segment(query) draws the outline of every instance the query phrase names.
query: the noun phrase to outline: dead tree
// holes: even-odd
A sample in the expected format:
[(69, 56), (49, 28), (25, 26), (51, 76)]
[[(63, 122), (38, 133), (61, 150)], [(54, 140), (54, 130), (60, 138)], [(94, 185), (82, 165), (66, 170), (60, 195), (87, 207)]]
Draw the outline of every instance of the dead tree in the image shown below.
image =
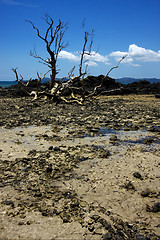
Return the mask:
[[(30, 95), (34, 95), (34, 100), (41, 96), (44, 96), (58, 102), (63, 101), (69, 103), (75, 102), (79, 104), (82, 104), (84, 100), (100, 94), (102, 94), (104, 81), (108, 81), (106, 80), (110, 78), (108, 76), (113, 69), (118, 68), (119, 65), (127, 55), (123, 56), (117, 64), (117, 65), (111, 68), (106, 75), (107, 76), (102, 77), (101, 82), (97, 84), (94, 88), (87, 90), (85, 87), (85, 77), (87, 74), (87, 61), (89, 61), (89, 57), (86, 56), (92, 56), (92, 50), (91, 52), (93, 41), (93, 30), (90, 32), (86, 31), (84, 25), (83, 21), (84, 41), (82, 48), (82, 51), (79, 53), (80, 55), (79, 74), (75, 78), (73, 72), (75, 68), (74, 66), (69, 73), (69, 79), (67, 82), (59, 81), (55, 81), (56, 74), (58, 73), (56, 64), (58, 56), (61, 51), (68, 44), (64, 44), (63, 39), (64, 34), (67, 28), (67, 24), (63, 24), (59, 19), (59, 24), (53, 29), (54, 23), (52, 17), (46, 16), (45, 20), (48, 25), (44, 38), (40, 33), (39, 29), (30, 21), (26, 20), (33, 26), (37, 33), (37, 36), (45, 42), (47, 51), (51, 57), (46, 60), (41, 57), (37, 55), (36, 51), (30, 53), (32, 56), (39, 59), (46, 65), (51, 69), (45, 73), (43, 78), (37, 73), (38, 79), (38, 84), (41, 85), (42, 80), (50, 70), (51, 72), (51, 88), (44, 89), (44, 88), (40, 86), (36, 91), (35, 90), (31, 92), (25, 91)], [(26, 83), (23, 82), (23, 77), (19, 80), (18, 74), (17, 72), (17, 68), (11, 70), (13, 70), (16, 76), (16, 80), (23, 85), (23, 87), (27, 89), (28, 84), (30, 83), (31, 79)], [(106, 93), (114, 92), (120, 89), (114, 89), (106, 91)], [(70, 93), (69, 97), (64, 97), (66, 91)], [(78, 82), (78, 87), (76, 86)]]
[(38, 56), (35, 50), (30, 52), (31, 56), (36, 57), (34, 58), (40, 59), (40, 63), (41, 62), (49, 67), (51, 72), (51, 88), (54, 86), (55, 82), (56, 75), (58, 74), (57, 67), (57, 60), (58, 56), (62, 49), (64, 49), (68, 44), (67, 42), (66, 45), (63, 41), (63, 38), (66, 31), (68, 27), (67, 28), (67, 23), (64, 24), (60, 19), (59, 22), (53, 29), (54, 22), (52, 18), (50, 16), (46, 15), (45, 19), (44, 19), (48, 26), (46, 30), (45, 36), (43, 36), (40, 34), (40, 30), (34, 25), (32, 21), (26, 20), (28, 22), (32, 25), (33, 29), (35, 29), (39, 38), (44, 41), (46, 45), (46, 49), (49, 55), (49, 58), (47, 59), (43, 59), (42, 57)]
[[(85, 60), (85, 56), (88, 55), (90, 56), (91, 55), (91, 51), (93, 43), (93, 32), (94, 32), (93, 28), (90, 34), (89, 32), (85, 30), (85, 26), (83, 21), (84, 40), (84, 45), (83, 43), (82, 53), (80, 53), (81, 56), (79, 68), (79, 76), (81, 84), (83, 91), (83, 98), (85, 97), (86, 91), (85, 87), (84, 86), (84, 77), (87, 73), (87, 64), (84, 72), (82, 70), (84, 62), (84, 60), (86, 64), (87, 60)], [(86, 49), (88, 41), (89, 41), (89, 47), (88, 52)]]
[[(78, 53), (80, 54), (80, 56), (79, 73), (79, 75), (75, 77), (74, 76), (73, 72), (75, 68), (75, 67), (70, 71), (69, 76), (70, 80), (69, 81), (70, 89), (73, 90), (80, 90), (81, 92), (81, 102), (84, 101), (85, 95), (88, 93), (86, 89), (85, 88), (84, 83), (84, 79), (88, 72), (87, 65), (88, 58), (87, 60), (86, 57), (86, 56), (90, 56), (94, 54), (91, 53), (93, 42), (93, 35), (94, 31), (93, 28), (91, 32), (90, 32), (85, 29), (85, 25), (84, 20), (82, 24), (84, 35), (84, 42), (82, 47), (82, 51)], [(73, 83), (75, 80), (79, 80), (81, 85), (81, 87), (80, 89), (76, 89), (73, 85)], [(84, 64), (86, 65), (84, 70), (83, 71), (84, 65)], [(74, 95), (72, 90), (72, 92), (72, 98)]]
[[(100, 91), (99, 94), (97, 90), (103, 87), (103, 83), (106, 78), (107, 78), (109, 74), (113, 69), (118, 68), (119, 65), (127, 55), (126, 55), (121, 58), (121, 59), (117, 64), (117, 65), (111, 68), (106, 75), (102, 79), (100, 85), (98, 85), (92, 90), (94, 91), (87, 91), (85, 88), (84, 83), (85, 79), (82, 75), (87, 73), (85, 71), (83, 74), (73, 78), (73, 74), (71, 70), (71, 79), (66, 82), (55, 82), (54, 87), (49, 91), (33, 91), (30, 93), (26, 90), (24, 91), (29, 95), (34, 95), (34, 99), (32, 100), (36, 100), (41, 96), (45, 96), (45, 98), (49, 98), (57, 102), (63, 101), (67, 103), (71, 103), (75, 102), (81, 105), (83, 104), (84, 100), (92, 97), (95, 96), (106, 93), (113, 93), (118, 91), (122, 89), (112, 89), (104, 92)], [(17, 68), (13, 69), (12, 69), (16, 76), (16, 80), (26, 89), (30, 82), (31, 78), (27, 83), (22, 82), (23, 78), (22, 75), (20, 81), (17, 72)], [(66, 90), (69, 89), (71, 93), (69, 98), (64, 97), (64, 91)], [(75, 87), (74, 82), (75, 84), (75, 80), (81, 82), (81, 87)], [(74, 91), (78, 91), (80, 92), (79, 96), (75, 96)], [(42, 79), (38, 73), (37, 74), (40, 82)], [(82, 54), (83, 59), (84, 58), (84, 54)], [(81, 64), (80, 67), (82, 67)], [(44, 76), (45, 78), (45, 73)]]

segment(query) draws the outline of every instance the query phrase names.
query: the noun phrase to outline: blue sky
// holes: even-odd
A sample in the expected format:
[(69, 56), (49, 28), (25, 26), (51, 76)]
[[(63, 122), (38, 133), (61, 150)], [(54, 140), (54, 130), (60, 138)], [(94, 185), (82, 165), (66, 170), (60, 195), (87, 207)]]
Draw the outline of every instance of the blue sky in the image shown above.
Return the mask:
[(63, 50), (57, 63), (60, 70), (58, 77), (67, 76), (72, 67), (76, 65), (75, 72), (75, 76), (78, 72), (79, 58), (79, 53), (82, 49), (84, 35), (82, 28), (82, 22), (85, 18), (86, 28), (89, 32), (94, 27), (94, 42), (92, 50), (95, 54), (87, 61), (89, 73), (93, 75), (106, 74), (112, 66), (114, 66), (124, 54), (129, 53), (125, 59), (119, 66), (119, 68), (111, 72), (110, 76), (114, 78), (129, 77), (141, 78), (146, 77), (152, 78), (153, 77), (160, 78), (160, 0), (66, 0), (4, 0), (0, 0), (0, 80), (14, 80), (15, 77), (11, 69), (18, 67), (18, 73), (23, 75), (24, 79), (35, 78), (37, 71), (42, 75), (48, 70), (46, 66), (38, 62), (38, 60), (30, 56), (30, 50), (36, 49), (38, 55), (48, 58), (45, 48), (45, 43), (37, 37), (36, 33), (30, 24), (25, 21), (27, 19), (32, 21), (39, 28), (42, 35), (45, 34), (45, 25), (42, 18), (48, 13), (57, 24), (60, 18), (63, 22), (68, 22), (68, 29), (65, 34), (64, 40), (69, 43), (68, 47)]

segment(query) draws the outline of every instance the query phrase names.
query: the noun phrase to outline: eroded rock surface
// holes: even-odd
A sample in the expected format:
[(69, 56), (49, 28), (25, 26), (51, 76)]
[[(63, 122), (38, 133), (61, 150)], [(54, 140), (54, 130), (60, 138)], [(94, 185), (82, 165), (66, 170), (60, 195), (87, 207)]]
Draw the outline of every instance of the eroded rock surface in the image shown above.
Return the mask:
[(1, 228), (0, 239), (51, 239), (145, 239), (159, 239), (160, 235), (159, 226), (159, 198), (160, 194), (159, 183), (160, 150), (159, 119), (159, 100), (152, 96), (133, 96), (102, 97), (91, 102), (87, 102), (81, 107), (75, 104), (67, 105), (63, 104), (55, 105), (53, 103), (40, 101), (32, 103), (30, 98), (0, 99), (1, 108), (0, 151), (1, 160), (0, 164), (1, 172), (0, 184), (1, 192), (0, 214), (1, 222)]

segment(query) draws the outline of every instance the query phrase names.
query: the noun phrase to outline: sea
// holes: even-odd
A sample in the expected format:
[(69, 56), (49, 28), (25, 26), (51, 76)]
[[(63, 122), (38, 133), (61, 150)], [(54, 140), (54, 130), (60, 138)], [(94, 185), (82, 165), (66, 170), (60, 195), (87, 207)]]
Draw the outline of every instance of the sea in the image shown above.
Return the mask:
[(17, 83), (17, 81), (0, 81), (0, 87), (1, 87), (5, 88), (10, 86), (18, 84)]
[[(126, 77), (124, 78), (114, 79), (118, 82), (123, 83), (121, 84), (126, 84), (136, 82), (142, 80), (144, 80), (150, 82), (151, 84), (155, 83), (159, 83), (160, 81), (160, 79), (152, 78), (148, 78), (138, 79)], [(0, 87), (7, 88), (5, 87), (9, 87), (9, 86), (18, 84), (18, 82), (16, 81), (0, 81)], [(42, 83), (49, 81), (49, 79), (47, 78), (43, 80)], [(62, 80), (59, 78), (55, 79), (58, 80)]]

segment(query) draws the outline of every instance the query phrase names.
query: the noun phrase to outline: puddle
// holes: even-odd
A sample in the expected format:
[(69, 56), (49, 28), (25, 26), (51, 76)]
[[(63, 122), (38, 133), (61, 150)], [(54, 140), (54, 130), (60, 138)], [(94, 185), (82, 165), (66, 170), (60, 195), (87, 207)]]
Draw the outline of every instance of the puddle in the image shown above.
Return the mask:
[(95, 131), (93, 137), (88, 134), (84, 135), (83, 137), (75, 136), (76, 132), (73, 128), (70, 134), (70, 128), (64, 128), (57, 132), (54, 132), (51, 125), (47, 126), (42, 126), (18, 127), (14, 129), (0, 129), (0, 141), (1, 157), (6, 158), (11, 157), (9, 158), (21, 157), (22, 153), (27, 156), (29, 151), (35, 149), (39, 151), (43, 151), (47, 150), (50, 146), (57, 147), (63, 147), (89, 145), (93, 145), (96, 149), (104, 148), (116, 151), (120, 151), (129, 147), (140, 146), (144, 152), (150, 152), (148, 151), (156, 152), (160, 145), (160, 140), (155, 138), (154, 135), (146, 130), (128, 131), (121, 130), (109, 129), (103, 127), (99, 128), (95, 128)]
[[(133, 143), (134, 144), (138, 143), (140, 144), (145, 143), (144, 141), (145, 139), (150, 139), (150, 141), (148, 140), (148, 144), (151, 143), (160, 143), (160, 140), (155, 137), (146, 130), (138, 130), (134, 131), (132, 130), (128, 131), (122, 130), (124, 129), (120, 130), (110, 129), (102, 127), (103, 128), (99, 128), (99, 133), (96, 133), (92, 136), (89, 134), (84, 135), (84, 138), (93, 138), (91, 139), (98, 138), (104, 138), (104, 136), (106, 140), (109, 139), (110, 139), (110, 137), (114, 135), (117, 137), (117, 141), (121, 141), (129, 143)], [(136, 138), (137, 136), (137, 139), (135, 140), (130, 139), (132, 138)], [(147, 144), (147, 141), (146, 142)]]

